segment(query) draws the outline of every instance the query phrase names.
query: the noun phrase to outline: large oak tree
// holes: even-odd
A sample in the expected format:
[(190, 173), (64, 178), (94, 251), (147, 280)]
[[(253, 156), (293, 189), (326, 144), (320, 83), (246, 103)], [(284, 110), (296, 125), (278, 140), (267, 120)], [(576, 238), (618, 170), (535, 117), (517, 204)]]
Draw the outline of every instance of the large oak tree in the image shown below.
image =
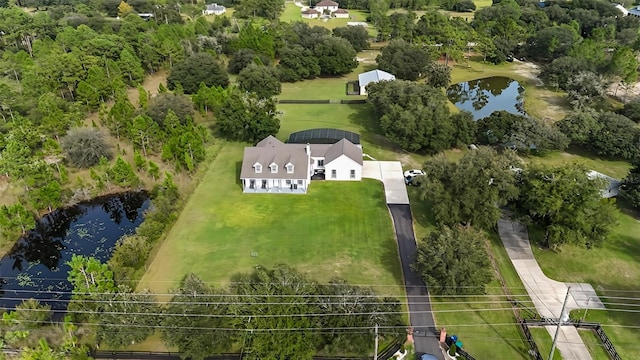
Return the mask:
[(568, 243), (588, 247), (599, 246), (607, 237), (616, 221), (616, 211), (613, 200), (602, 198), (601, 192), (607, 185), (605, 180), (588, 176), (586, 168), (579, 164), (564, 165), (556, 167), (550, 167), (535, 165), (522, 171), (520, 184), (521, 194), (517, 201), (518, 208), (534, 222), (543, 227), (545, 232), (543, 245), (552, 248)]
[(484, 286), (492, 280), (491, 268), (486, 249), (486, 238), (483, 232), (474, 229), (457, 226), (450, 227), (444, 226), (435, 230), (427, 237), (419, 241), (417, 255), (412, 267), (425, 282), (433, 294), (440, 295), (459, 295), (484, 293)]
[(473, 225), (482, 228), (488, 229), (494, 227), (501, 215), (500, 207), (505, 205), (518, 194), (515, 173), (512, 169), (519, 164), (516, 155), (510, 151), (500, 154), (488, 147), (480, 147), (476, 150), (467, 152), (459, 162), (451, 162), (443, 156), (436, 157), (426, 162), (424, 166), (425, 175), (422, 180), (421, 189), (422, 199), (431, 203), (436, 223), (452, 226), (463, 224), (467, 226)]
[(186, 94), (192, 94), (197, 92), (200, 84), (203, 83), (208, 86), (217, 86), (226, 87), (229, 83), (229, 79), (225, 69), (213, 56), (208, 53), (197, 53), (175, 64), (171, 71), (167, 81), (168, 89), (174, 89), (179, 82)]

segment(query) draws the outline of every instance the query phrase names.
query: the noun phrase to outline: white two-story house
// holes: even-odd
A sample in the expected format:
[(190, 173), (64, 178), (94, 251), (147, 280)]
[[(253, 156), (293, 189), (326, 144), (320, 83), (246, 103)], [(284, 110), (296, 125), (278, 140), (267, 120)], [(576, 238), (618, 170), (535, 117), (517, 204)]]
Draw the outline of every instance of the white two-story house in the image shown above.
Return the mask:
[(254, 147), (245, 147), (240, 177), (244, 193), (306, 193), (312, 178), (339, 181), (360, 181), (362, 176), (362, 148), (346, 139), (342, 139), (333, 144), (306, 144), (284, 143), (273, 136), (269, 136), (261, 141)]

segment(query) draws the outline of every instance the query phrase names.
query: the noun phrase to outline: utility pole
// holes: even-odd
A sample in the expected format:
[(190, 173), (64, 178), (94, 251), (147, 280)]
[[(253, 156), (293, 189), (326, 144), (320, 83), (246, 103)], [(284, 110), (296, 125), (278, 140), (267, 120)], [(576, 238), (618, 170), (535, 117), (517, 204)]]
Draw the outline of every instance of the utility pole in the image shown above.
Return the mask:
[(567, 291), (563, 304), (561, 312), (559, 317), (555, 334), (553, 341), (552, 346), (549, 357), (549, 360), (553, 360), (553, 358), (556, 346), (557, 340), (563, 320), (563, 318), (566, 306), (569, 296), (571, 287), (569, 286), (567, 289)]
[(374, 360), (378, 360), (378, 340), (379, 342), (378, 335), (378, 324), (375, 324), (375, 345), (374, 356)]

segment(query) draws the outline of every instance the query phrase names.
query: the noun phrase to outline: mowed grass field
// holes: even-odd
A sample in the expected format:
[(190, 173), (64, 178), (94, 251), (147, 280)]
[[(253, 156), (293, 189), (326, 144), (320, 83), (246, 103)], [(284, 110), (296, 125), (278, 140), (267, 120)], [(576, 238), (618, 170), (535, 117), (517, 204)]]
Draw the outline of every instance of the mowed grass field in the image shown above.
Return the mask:
[(235, 273), (251, 271), (256, 265), (273, 266), (280, 263), (288, 264), (309, 275), (311, 279), (326, 282), (334, 278), (343, 278), (354, 284), (374, 285), (382, 293), (402, 296), (404, 292), (397, 249), (381, 183), (373, 180), (358, 182), (314, 182), (305, 195), (242, 194), (238, 178), (244, 144), (228, 143), (221, 149), (201, 183), (190, 198), (175, 225), (158, 251), (139, 285), (140, 289), (147, 288), (157, 293), (164, 293), (175, 287), (187, 273), (196, 273), (205, 281), (223, 284)]

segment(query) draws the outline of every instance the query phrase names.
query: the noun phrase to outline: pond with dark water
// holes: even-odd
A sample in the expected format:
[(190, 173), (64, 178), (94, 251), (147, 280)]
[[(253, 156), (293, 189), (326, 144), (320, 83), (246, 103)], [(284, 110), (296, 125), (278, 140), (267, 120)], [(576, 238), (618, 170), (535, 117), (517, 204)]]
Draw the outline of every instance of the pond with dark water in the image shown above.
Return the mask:
[(454, 84), (447, 88), (446, 93), (448, 98), (458, 109), (472, 112), (474, 120), (478, 120), (490, 115), (495, 111), (499, 111), (503, 110), (514, 114), (525, 115), (524, 108), (524, 88), (515, 80), (505, 77), (487, 77), (489, 78), (480, 79)]
[(108, 260), (117, 241), (123, 235), (133, 233), (143, 219), (143, 213), (149, 206), (149, 195), (144, 192), (131, 192), (100, 197), (71, 207), (59, 209), (39, 219), (35, 228), (19, 239), (11, 251), (0, 260), (0, 301), (2, 308), (13, 308), (25, 299), (34, 298), (51, 305), (53, 309), (65, 309), (72, 289), (67, 277), (70, 268), (66, 263), (75, 254), (95, 257), (103, 262)]

